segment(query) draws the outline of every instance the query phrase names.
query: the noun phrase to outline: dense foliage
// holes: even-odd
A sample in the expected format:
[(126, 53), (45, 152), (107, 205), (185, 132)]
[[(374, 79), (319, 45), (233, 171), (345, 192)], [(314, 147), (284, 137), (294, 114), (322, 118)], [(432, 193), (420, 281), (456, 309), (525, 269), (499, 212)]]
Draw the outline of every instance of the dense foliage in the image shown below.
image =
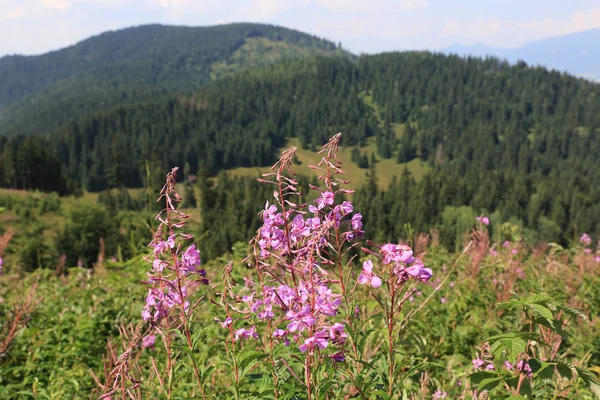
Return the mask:
[(0, 134), (10, 135), (47, 132), (74, 119), (120, 104), (131, 104), (149, 100), (165, 92), (191, 92), (211, 81), (240, 71), (286, 59), (300, 58), (318, 54), (322, 55), (342, 53), (333, 43), (296, 31), (272, 25), (239, 23), (209, 27), (188, 27), (148, 25), (104, 33), (63, 49), (37, 56), (7, 56), (0, 59)]
[[(286, 258), (285, 243), (275, 232), (284, 230), (282, 215), (274, 205), (258, 205), (262, 226), (252, 244), (237, 243), (233, 253), (201, 265), (196, 245), (205, 243), (203, 238), (193, 242), (181, 223), (189, 217), (174, 207), (160, 213), (157, 233), (132, 246), (150, 257), (131, 256), (129, 263), (97, 257), (95, 269), (64, 269), (65, 259), (57, 260), (57, 267), (22, 275), (24, 264), (5, 252), (8, 231), (0, 232), (0, 257), (7, 259), (0, 281), (0, 382), (0, 398), (62, 398), (97, 397), (106, 392), (113, 398), (191, 398), (300, 398), (347, 394), (359, 398), (504, 398), (512, 393), (513, 399), (558, 397), (589, 399), (600, 394), (600, 388), (593, 372), (600, 361), (598, 350), (599, 276), (600, 252), (586, 233), (569, 251), (558, 246), (529, 248), (523, 240), (491, 242), (488, 217), (477, 217), (475, 229), (461, 238), (469, 242), (461, 253), (451, 254), (437, 244), (437, 235), (405, 235), (410, 246), (389, 244), (371, 252), (363, 248), (358, 259), (346, 257), (340, 248), (336, 226), (349, 243), (362, 235), (359, 215), (339, 190), (330, 193), (334, 176), (323, 167), (328, 177), (317, 199), (303, 205), (308, 215), (296, 214), (288, 227), (294, 238), (293, 269), (277, 268)], [(269, 321), (264, 279), (282, 270), (281, 282), (291, 285), (297, 279), (289, 271), (299, 267), (297, 278), (314, 280), (303, 265), (313, 243), (323, 243), (323, 239), (332, 241), (306, 262), (319, 262), (328, 273), (319, 272), (319, 307), (339, 307), (341, 312), (319, 317), (320, 327), (328, 317), (350, 322), (345, 328), (338, 323), (313, 331), (316, 342), (274, 328)], [(26, 209), (7, 201), (2, 215), (26, 216), (30, 210), (47, 216), (61, 208), (61, 199), (40, 194), (28, 200)], [(295, 180), (277, 178), (265, 193), (251, 189), (256, 196), (285, 199), (283, 189), (297, 199)], [(387, 315), (393, 307), (393, 276), (406, 273), (417, 279), (399, 280), (403, 288), (398, 316)], [(283, 323), (310, 323), (301, 312), (289, 314), (283, 306)], [(172, 175), (166, 187), (167, 204), (182, 202), (175, 192), (175, 180)], [(415, 266), (391, 263), (389, 279), (383, 267), (398, 255), (406, 263), (415, 253)], [(314, 370), (303, 378), (301, 360), (312, 360)], [(79, 226), (95, 220), (102, 207), (98, 206), (90, 217), (77, 218)], [(78, 212), (78, 203), (63, 206), (66, 219)], [(166, 289), (161, 282), (174, 278), (186, 286)], [(83, 232), (103, 233), (101, 224), (81, 228)], [(241, 191), (231, 202), (247, 208)], [(300, 219), (317, 229), (308, 236)], [(264, 330), (272, 330), (280, 344), (274, 344)], [(140, 280), (151, 286), (144, 305), (145, 290)], [(397, 318), (400, 323), (391, 329), (387, 322)], [(386, 356), (388, 335), (390, 339), (391, 358)], [(196, 286), (197, 278), (212, 285)], [(340, 289), (344, 302), (334, 301)], [(332, 233), (324, 235), (320, 224)], [(340, 167), (332, 162), (332, 172)], [(150, 239), (151, 249), (143, 249)], [(301, 282), (297, 290), (307, 290)]]
[[(306, 59), (223, 79), (191, 96), (170, 97), (145, 104), (126, 106), (77, 121), (49, 135), (31, 138), (0, 139), (0, 181), (4, 187), (33, 188), (63, 192), (83, 190), (99, 191), (109, 187), (138, 187), (144, 185), (147, 166), (163, 171), (168, 165), (189, 165), (189, 174), (210, 175), (231, 167), (268, 165), (289, 137), (297, 137), (303, 147), (314, 148), (339, 129), (344, 133), (344, 146), (365, 145), (371, 136), (381, 159), (393, 157), (401, 164), (417, 157), (428, 162), (435, 169), (418, 183), (402, 176), (403, 166), (398, 166), (398, 180), (383, 193), (375, 190), (358, 193), (363, 204), (372, 204), (368, 211), (397, 222), (377, 226), (385, 237), (397, 237), (402, 224), (409, 221), (417, 231), (426, 231), (431, 224), (441, 223), (446, 207), (471, 206), (475, 212), (497, 213), (499, 222), (511, 221), (541, 232), (541, 239), (565, 243), (581, 231), (595, 232), (600, 223), (600, 180), (593, 156), (600, 150), (598, 137), (600, 90), (597, 84), (521, 64), (512, 67), (495, 59), (477, 60), (423, 53), (395, 53), (361, 57), (358, 66), (344, 58)], [(352, 159), (364, 169), (375, 161), (357, 149)], [(394, 200), (402, 196), (414, 203), (412, 207), (399, 206)], [(387, 215), (389, 209), (401, 209), (408, 219)], [(401, 123), (405, 129), (398, 135), (394, 128)]]

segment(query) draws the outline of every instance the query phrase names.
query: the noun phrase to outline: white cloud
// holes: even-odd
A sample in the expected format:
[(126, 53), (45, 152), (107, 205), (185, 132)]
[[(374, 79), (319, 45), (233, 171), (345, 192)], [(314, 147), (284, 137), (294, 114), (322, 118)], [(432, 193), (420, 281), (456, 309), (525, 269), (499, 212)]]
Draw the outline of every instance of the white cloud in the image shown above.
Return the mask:
[(600, 28), (600, 6), (587, 10), (582, 10), (574, 12), (566, 19), (558, 19), (548, 18), (540, 20), (535, 20), (523, 23), (518, 26), (529, 33), (537, 35), (540, 38), (552, 35), (558, 35), (567, 34), (590, 29)]
[(48, 7), (51, 8), (59, 10), (66, 10), (71, 7), (71, 2), (68, 0), (41, 0), (42, 3)]
[(186, 6), (190, 5), (191, 1), (187, 0), (152, 0), (162, 7), (167, 8), (182, 6)]
[(416, 10), (426, 8), (428, 5), (428, 0), (402, 0), (400, 4), (403, 8), (412, 10)]
[(454, 42), (462, 40), (469, 42), (463, 44), (482, 43), (490, 45), (516, 47), (530, 41), (548, 37), (562, 35), (590, 29), (600, 28), (600, 6), (587, 10), (580, 10), (567, 15), (563, 18), (547, 18), (525, 21), (494, 18), (481, 19), (472, 21), (464, 20), (450, 20), (443, 25), (439, 33), (449, 41)]
[(288, 11), (298, 3), (293, 0), (247, 0), (240, 6), (233, 11), (228, 17), (220, 20), (241, 21), (266, 22), (270, 22), (279, 15)]
[(24, 17), (25, 15), (25, 10), (23, 7), (19, 6), (19, 7), (12, 8), (5, 10), (1, 13), (5, 19), (12, 19), (12, 20), (16, 19), (20, 19)]
[(315, 4), (326, 9), (331, 12), (342, 13), (354, 13), (377, 14), (390, 14), (422, 9), (428, 6), (428, 0), (372, 0), (368, 1), (362, 0), (314, 0)]

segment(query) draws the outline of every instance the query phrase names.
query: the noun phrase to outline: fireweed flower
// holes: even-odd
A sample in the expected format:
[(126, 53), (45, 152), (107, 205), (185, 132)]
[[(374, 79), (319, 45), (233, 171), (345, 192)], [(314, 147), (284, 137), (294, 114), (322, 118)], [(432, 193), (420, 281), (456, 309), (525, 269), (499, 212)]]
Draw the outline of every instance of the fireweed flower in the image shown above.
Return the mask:
[(363, 270), (358, 278), (357, 282), (360, 284), (366, 284), (376, 288), (380, 287), (382, 283), (381, 279), (372, 272), (373, 264), (371, 260), (366, 260), (363, 264)]
[(199, 269), (201, 262), (200, 254), (193, 243), (185, 251), (181, 252), (185, 240), (189, 240), (193, 236), (183, 233), (176, 233), (175, 230), (183, 227), (188, 216), (176, 209), (175, 204), (182, 200), (175, 191), (175, 176), (178, 168), (174, 168), (167, 176), (167, 182), (163, 188), (159, 200), (165, 200), (166, 207), (155, 217), (161, 223), (150, 246), (154, 250), (147, 260), (152, 264), (152, 268), (148, 275), (148, 285), (150, 286), (142, 312), (142, 318), (147, 322), (157, 325), (165, 318), (185, 318), (191, 311), (191, 307), (189, 297), (199, 284), (207, 284), (205, 269)]
[(281, 329), (276, 329), (273, 333), (273, 337), (274, 337), (277, 339), (283, 339), (284, 341), (285, 346), (289, 346), (290, 344), (290, 342), (288, 336), (288, 331)]
[[(335, 176), (343, 173), (335, 155), (340, 138), (339, 133), (324, 147), (320, 154), (326, 152), (318, 166), (312, 168), (322, 172), (319, 178), (325, 187), (310, 186), (320, 194), (311, 204), (298, 204), (299, 186), (291, 169), (295, 148), (285, 151), (273, 168), (274, 172), (262, 175), (266, 178), (258, 180), (275, 186), (273, 205), (268, 200), (259, 215), (262, 222), (251, 242), (252, 252), (244, 262), (256, 271), (252, 283), (246, 278), (243, 293), (235, 294), (231, 280), (224, 273), (222, 300), (228, 317), (223, 321), (215, 319), (224, 328), (230, 329), (229, 349), (235, 351), (236, 343), (244, 339), (259, 338), (269, 356), (273, 358), (274, 346), (281, 345), (291, 346), (297, 357), (302, 357), (307, 371), (327, 359), (344, 363), (346, 347), (351, 348), (348, 344), (353, 315), (359, 318), (358, 308), (347, 311), (349, 293), (355, 290), (346, 277), (354, 272), (344, 260), (352, 247), (360, 250), (358, 239), (364, 236), (362, 215), (356, 212), (353, 204), (341, 197), (353, 192), (339, 187), (346, 182)], [(370, 260), (365, 261), (356, 279), (358, 284), (379, 288), (383, 284), (382, 273), (392, 275), (387, 281), (396, 300), (395, 308), (401, 307), (402, 302), (400, 286), (407, 281), (428, 282), (433, 272), (414, 257), (412, 249), (408, 246), (388, 243), (373, 255), (382, 259), (384, 268)], [(232, 330), (231, 318), (233, 312), (249, 322), (253, 327)], [(305, 375), (305, 383), (310, 393), (311, 375), (308, 371)], [(390, 332), (395, 328), (392, 322)]]
[(142, 347), (145, 348), (154, 348), (156, 337), (155, 335), (151, 334), (146, 336), (142, 339)]
[(579, 240), (581, 244), (582, 244), (585, 246), (589, 246), (592, 242), (591, 238), (587, 233), (583, 233)]
[(302, 353), (307, 351), (312, 352), (316, 348), (325, 349), (328, 345), (328, 341), (324, 336), (322, 332), (315, 335), (305, 339), (304, 344), (299, 348)]
[(229, 328), (231, 325), (233, 321), (232, 318), (227, 317), (224, 321), (222, 321), (218, 318), (214, 318), (214, 320), (218, 322), (221, 326), (223, 328)]
[(490, 222), (488, 217), (486, 216), (478, 216), (480, 217), (476, 217), (476, 220), (484, 225), (488, 226)]
[(255, 329), (257, 329), (253, 326), (249, 328), (248, 329), (244, 328), (237, 329), (235, 332), (235, 341), (239, 341), (241, 339), (248, 339), (250, 338), (257, 339), (260, 337), (259, 336)]

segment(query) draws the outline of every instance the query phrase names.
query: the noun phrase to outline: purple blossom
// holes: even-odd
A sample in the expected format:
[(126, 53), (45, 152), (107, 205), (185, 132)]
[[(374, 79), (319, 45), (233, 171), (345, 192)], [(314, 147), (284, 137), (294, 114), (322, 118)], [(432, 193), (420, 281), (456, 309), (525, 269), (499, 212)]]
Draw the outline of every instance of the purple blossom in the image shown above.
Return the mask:
[(447, 396), (447, 392), (443, 392), (439, 389), (434, 392), (433, 399), (436, 400), (445, 399)]
[(218, 322), (219, 322), (222, 328), (229, 328), (232, 324), (233, 321), (232, 318), (228, 317), (223, 321), (221, 323), (220, 319), (216, 318), (213, 319)]
[(481, 215), (483, 216), (476, 217), (476, 220), (484, 225), (488, 226), (490, 222), (488, 217)]
[(583, 233), (579, 240), (584, 246), (589, 246), (592, 242), (591, 238), (587, 233)]
[(484, 367), (485, 363), (486, 365), (485, 361), (479, 358), (472, 360), (472, 365), (473, 363), (474, 368), (478, 369)]
[(380, 253), (383, 258), (383, 263), (387, 265), (393, 261), (396, 263), (409, 263), (413, 262), (413, 253), (409, 246), (403, 245), (396, 245), (389, 243), (381, 247)]
[(417, 259), (414, 264), (406, 269), (406, 273), (415, 279), (424, 283), (429, 281), (432, 276), (432, 270), (429, 268), (425, 268), (423, 264)]
[(273, 333), (273, 337), (277, 338), (278, 339), (284, 339), (284, 342), (285, 346), (289, 346), (290, 344), (290, 342), (288, 336), (288, 331), (281, 329), (276, 329)]
[(353, 207), (352, 203), (348, 202), (349, 201), (344, 201), (340, 206), (342, 210), (343, 210), (345, 214), (348, 214), (353, 212)]
[(331, 206), (334, 202), (334, 193), (327, 191), (328, 192), (323, 192), (320, 197), (316, 200), (318, 206), (318, 210), (322, 209), (326, 206)]
[(336, 322), (335, 324), (328, 328), (329, 334), (329, 338), (333, 341), (331, 342), (337, 343), (344, 344), (348, 336), (344, 331), (345, 327), (343, 324), (339, 323)]
[(248, 329), (244, 328), (237, 329), (235, 332), (235, 341), (239, 341), (241, 339), (246, 339), (253, 338), (258, 340), (259, 336), (255, 329), (255, 326), (253, 326)]
[(153, 271), (156, 272), (162, 272), (164, 269), (168, 264), (169, 263), (164, 262), (161, 260), (157, 258), (153, 261)]
[(353, 230), (361, 230), (362, 228), (362, 215), (359, 213), (357, 213), (353, 215), (351, 219), (351, 226)]
[(519, 372), (520, 373), (525, 373), (528, 377), (532, 377), (533, 373), (533, 372), (528, 364), (522, 360), (519, 360), (515, 366), (507, 361), (505, 361), (504, 365), (506, 369), (510, 371), (515, 370)]
[(146, 336), (142, 339), (142, 347), (145, 348), (154, 348), (156, 337), (155, 335), (151, 334)]
[(182, 256), (182, 264), (185, 270), (195, 272), (197, 268), (201, 263), (200, 253), (196, 249), (195, 244), (189, 246)]
[(345, 356), (343, 352), (339, 352), (330, 356), (331, 359), (336, 362), (340, 363), (345, 361)]
[(324, 349), (328, 346), (328, 342), (326, 338), (320, 333), (315, 334), (315, 335), (305, 339), (304, 344), (299, 348), (302, 353), (307, 351), (312, 352), (314, 348)]
[(380, 287), (382, 283), (381, 279), (372, 272), (373, 264), (371, 260), (366, 260), (363, 264), (363, 270), (360, 275), (357, 281), (360, 284), (366, 284), (376, 288)]
[(166, 242), (166, 245), (171, 249), (173, 249), (175, 246), (175, 237), (176, 236), (172, 235), (170, 236), (169, 236)]

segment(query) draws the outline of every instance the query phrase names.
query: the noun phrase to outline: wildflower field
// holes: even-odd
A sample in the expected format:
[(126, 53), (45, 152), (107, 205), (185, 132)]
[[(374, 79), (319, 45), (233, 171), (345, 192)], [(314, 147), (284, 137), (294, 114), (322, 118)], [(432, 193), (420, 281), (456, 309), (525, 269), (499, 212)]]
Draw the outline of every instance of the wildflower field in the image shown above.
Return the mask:
[[(495, 227), (493, 216), (472, 217), (468, 228), (455, 237), (455, 252), (440, 244), (440, 232), (416, 233), (407, 227), (405, 235), (391, 242), (368, 237), (364, 211), (352, 203), (353, 191), (344, 179), (343, 167), (337, 158), (340, 133), (321, 148), (315, 169), (320, 179), (306, 185), (293, 173), (295, 148), (284, 151), (279, 161), (259, 179), (266, 195), (260, 201), (258, 229), (223, 255), (211, 250), (211, 232), (197, 235), (189, 218), (195, 209), (184, 207), (189, 190), (179, 196), (178, 168), (171, 169), (158, 196), (158, 213), (154, 219), (143, 219), (142, 213), (120, 212), (119, 227), (107, 226), (98, 237), (81, 235), (90, 226), (101, 227), (105, 210), (84, 200), (36, 199), (26, 211), (3, 203), (2, 222), (20, 226), (20, 232), (2, 228), (0, 243), (3, 271), (0, 281), (0, 399), (213, 399), (600, 399), (600, 274), (600, 252), (593, 238), (584, 233), (569, 247), (528, 241), (516, 226)], [(57, 238), (48, 227), (25, 226), (40, 215), (63, 229)], [(58, 242), (66, 255), (57, 257), (44, 249)], [(64, 265), (72, 254), (78, 254), (80, 267), (68, 268)], [(26, 259), (44, 267), (27, 271)], [(70, 210), (63, 217), (52, 216), (60, 207)], [(98, 249), (88, 255), (83, 250), (98, 242)], [(118, 255), (105, 254), (115, 241)], [(224, 224), (228, 217), (216, 214), (212, 217)], [(15, 248), (26, 248), (18, 259)], [(249, 206), (241, 201), (235, 210)], [(204, 252), (214, 255), (203, 261)]]

